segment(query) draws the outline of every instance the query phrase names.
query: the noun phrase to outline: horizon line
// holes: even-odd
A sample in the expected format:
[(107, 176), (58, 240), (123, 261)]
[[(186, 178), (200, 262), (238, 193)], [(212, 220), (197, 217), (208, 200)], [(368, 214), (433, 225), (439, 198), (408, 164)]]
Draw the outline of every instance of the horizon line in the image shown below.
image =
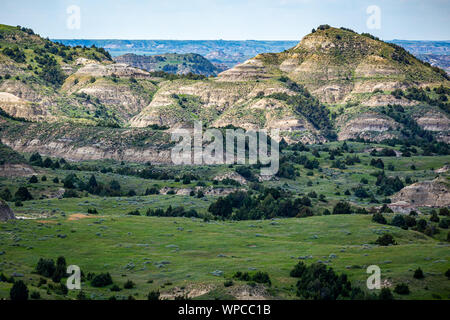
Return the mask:
[[(235, 39), (227, 39), (229, 40), (221, 39), (155, 39), (138, 39), (116, 38), (48, 38), (53, 41), (58, 40), (79, 40), (92, 41), (94, 40), (99, 41), (103, 40), (103, 41), (107, 40), (122, 41), (219, 41), (230, 42), (234, 41), (239, 42), (255, 41), (260, 42), (264, 41), (279, 42), (298, 42), (302, 40), (291, 40), (287, 39), (283, 40), (258, 39), (247, 39), (243, 40)], [(422, 39), (390, 39), (386, 40), (380, 39), (382, 41), (419, 41), (442, 42), (450, 42), (450, 40)]]

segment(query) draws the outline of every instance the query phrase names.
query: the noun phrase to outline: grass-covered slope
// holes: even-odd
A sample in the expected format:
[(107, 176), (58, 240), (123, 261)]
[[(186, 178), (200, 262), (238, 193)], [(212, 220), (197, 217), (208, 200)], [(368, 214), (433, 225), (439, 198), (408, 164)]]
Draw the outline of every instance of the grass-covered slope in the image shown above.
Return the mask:
[(303, 84), (323, 101), (331, 103), (338, 103), (349, 99), (351, 94), (362, 92), (371, 92), (376, 89), (389, 90), (422, 84), (439, 83), (448, 81), (446, 72), (422, 62), (397, 45), (384, 42), (368, 34), (360, 34), (345, 28), (338, 29), (327, 26), (321, 26), (318, 30), (304, 37), (296, 47), (277, 54), (260, 54), (245, 64), (224, 72), (220, 76), (223, 80), (230, 81), (243, 79), (251, 77), (270, 77), (281, 73), (285, 73), (294, 80)]
[[(150, 291), (160, 291), (162, 299), (188, 295), (193, 298), (239, 298), (258, 297), (296, 299), (296, 280), (288, 275), (297, 262), (326, 264), (340, 273), (346, 273), (354, 286), (365, 289), (367, 265), (377, 265), (381, 268), (383, 284), (393, 290), (398, 284), (407, 283), (411, 292), (407, 295), (394, 294), (397, 299), (449, 299), (449, 293), (445, 272), (449, 268), (448, 241), (448, 213), (409, 195), (421, 184), (421, 199), (429, 193), (441, 193), (441, 207), (448, 206), (448, 199), (442, 190), (448, 187), (448, 170), (449, 156), (428, 154), (429, 150), (401, 145), (387, 145), (353, 142), (334, 142), (310, 146), (298, 145), (283, 147), (279, 175), (269, 181), (258, 182), (258, 166), (187, 166), (153, 165), (107, 159), (111, 154), (106, 153), (97, 160), (74, 162), (68, 161), (76, 150), (90, 145), (89, 136), (80, 135), (73, 145), (79, 146), (60, 153), (66, 160), (31, 154), (44, 148), (25, 144), (23, 156), (33, 165), (35, 178), (28, 176), (0, 177), (0, 198), (6, 199), (17, 217), (28, 219), (0, 224), (0, 276), (0, 297), (8, 298), (12, 278), (23, 279), (31, 292), (37, 291), (43, 299), (60, 299), (77, 298), (79, 292), (71, 291), (64, 295), (58, 282), (33, 272), (40, 258), (53, 259), (64, 255), (68, 264), (80, 265), (85, 277), (81, 288), (88, 299), (127, 298), (145, 299)], [(14, 126), (16, 133), (26, 132), (46, 144), (44, 132), (52, 132), (57, 140), (76, 139), (80, 129), (55, 124), (43, 130), (42, 124), (25, 124)], [(211, 207), (231, 192), (246, 190), (246, 212), (234, 207), (225, 221)], [(231, 279), (236, 271), (247, 272), (268, 272), (272, 286)], [(132, 140), (131, 131), (108, 128), (98, 132), (116, 142), (134, 141), (144, 147), (147, 140)], [(102, 288), (93, 287), (88, 273), (98, 274), (108, 272), (121, 291), (112, 290), (113, 284)], [(418, 216), (388, 212), (389, 198), (408, 202), (409, 209), (419, 212)], [(378, 238), (387, 233), (394, 237), (397, 245), (383, 246), (375, 244)], [(381, 212), (386, 224), (374, 223), (372, 214)], [(213, 182), (219, 177), (234, 177), (238, 176), (243, 184), (224, 180)], [(414, 279), (414, 271), (419, 267), (424, 271), (425, 279)], [(437, 188), (425, 189), (438, 176), (441, 182)], [(136, 284), (131, 290), (123, 287), (128, 279)], [(339, 213), (336, 209), (343, 202), (351, 205)], [(298, 200), (302, 202), (301, 209), (288, 204)], [(133, 133), (153, 133), (148, 129), (139, 129)], [(249, 221), (245, 212), (259, 219)]]
[(34, 121), (69, 121), (86, 125), (122, 126), (149, 103), (153, 94), (156, 89), (149, 73), (142, 70), (119, 64), (114, 64), (111, 57), (103, 48), (91, 47), (70, 47), (44, 39), (37, 35), (30, 29), (0, 25), (0, 108), (10, 115)]
[[(379, 140), (404, 137), (400, 131), (402, 124), (398, 119), (385, 119), (379, 107), (391, 105), (402, 105), (408, 113), (414, 113), (421, 128), (435, 132), (438, 139), (448, 142), (448, 102), (449, 96), (447, 75), (441, 70), (419, 60), (400, 47), (380, 40), (368, 34), (360, 34), (345, 28), (338, 29), (322, 25), (318, 30), (304, 37), (298, 45), (281, 53), (260, 54), (244, 63), (222, 73), (217, 78), (191, 82), (181, 81), (162, 84), (149, 105), (130, 121), (132, 126), (146, 126), (153, 123), (171, 126), (198, 118), (215, 126), (235, 125), (245, 128), (267, 128), (278, 127), (283, 131), (287, 141), (317, 142), (324, 138), (332, 139), (336, 136), (332, 131), (336, 128), (339, 139), (365, 138)], [(179, 103), (180, 98), (187, 103)]]

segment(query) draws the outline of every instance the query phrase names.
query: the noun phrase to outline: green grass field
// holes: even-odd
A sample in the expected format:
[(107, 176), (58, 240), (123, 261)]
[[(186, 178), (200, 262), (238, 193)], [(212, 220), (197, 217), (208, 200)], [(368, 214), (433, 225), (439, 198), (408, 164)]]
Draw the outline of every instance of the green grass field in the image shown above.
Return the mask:
[[(13, 195), (20, 186), (27, 186), (34, 199), (17, 206), (13, 200), (8, 203), (19, 219), (0, 224), (0, 270), (0, 274), (24, 280), (30, 292), (38, 291), (42, 299), (76, 299), (78, 291), (70, 291), (66, 297), (52, 290), (52, 281), (38, 287), (40, 276), (34, 272), (39, 258), (55, 259), (64, 255), (68, 265), (79, 265), (84, 274), (109, 272), (115, 284), (122, 288), (121, 292), (110, 292), (111, 285), (105, 288), (93, 288), (88, 280), (82, 282), (82, 289), (88, 299), (126, 299), (131, 295), (137, 299), (145, 299), (150, 291), (160, 291), (162, 298), (173, 298), (184, 295), (197, 299), (229, 299), (259, 297), (278, 299), (296, 299), (296, 279), (289, 276), (290, 271), (298, 261), (325, 263), (339, 273), (346, 273), (354, 285), (366, 290), (367, 266), (378, 265), (381, 269), (383, 283), (393, 289), (397, 284), (407, 283), (411, 292), (408, 296), (394, 294), (396, 299), (450, 299), (450, 281), (444, 274), (450, 267), (450, 251), (445, 228), (431, 238), (420, 232), (372, 222), (372, 215), (321, 215), (324, 209), (332, 209), (337, 202), (345, 199), (354, 205), (369, 209), (380, 204), (386, 197), (376, 194), (375, 177), (370, 174), (380, 170), (368, 164), (373, 157), (364, 152), (370, 145), (359, 143), (347, 143), (354, 153), (344, 153), (341, 158), (356, 154), (362, 161), (343, 169), (332, 168), (327, 152), (320, 152), (320, 169), (309, 170), (295, 164), (299, 175), (292, 179), (282, 178), (262, 183), (266, 187), (280, 187), (297, 197), (314, 191), (325, 196), (326, 202), (312, 197), (313, 217), (249, 221), (226, 221), (197, 218), (148, 217), (144, 214), (150, 208), (182, 207), (196, 210), (201, 217), (209, 217), (208, 208), (218, 197), (209, 195), (202, 198), (186, 195), (143, 195), (149, 187), (194, 188), (200, 181), (207, 187), (223, 188), (231, 186), (211, 183), (215, 176), (235, 169), (227, 166), (159, 167), (173, 173), (177, 178), (187, 173), (196, 175), (201, 179), (184, 185), (182, 181), (146, 179), (114, 173), (101, 173), (86, 169), (97, 166), (118, 169), (125, 166), (132, 168), (146, 168), (143, 164), (120, 163), (109, 161), (89, 161), (78, 163), (81, 171), (35, 167), (38, 183), (29, 183), (29, 177), (0, 178), (0, 191), (8, 188)], [(395, 170), (386, 170), (386, 175), (420, 181), (431, 180), (438, 176), (434, 171), (450, 162), (450, 156), (413, 156), (408, 158), (382, 157), (386, 167), (392, 163)], [(132, 189), (136, 191), (136, 196), (106, 197), (80, 192), (80, 198), (58, 198), (54, 195), (63, 187), (62, 181), (71, 172), (86, 182), (93, 173), (101, 184), (109, 184), (113, 179), (119, 181), (125, 194)], [(234, 280), (230, 288), (223, 285), (236, 271), (249, 272), (263, 271), (269, 274), (272, 284), (269, 288)], [(379, 204), (343, 193), (360, 185), (363, 177), (369, 181), (364, 187), (375, 196)], [(378, 237), (386, 233), (392, 234), (399, 245), (383, 247), (374, 244)], [(9, 298), (10, 282), (0, 282), (0, 298)], [(425, 279), (419, 280), (413, 278), (413, 272), (419, 267), (425, 272)], [(122, 289), (126, 280), (132, 280), (137, 286), (132, 289)], [(428, 221), (431, 208), (420, 208)], [(140, 210), (141, 216), (129, 216), (129, 211)], [(336, 142), (326, 145), (332, 149), (343, 145)], [(87, 214), (90, 208), (96, 208), (98, 215)], [(299, 153), (313, 158), (312, 151)], [(384, 214), (390, 222), (395, 214)], [(58, 184), (52, 181), (56, 177), (60, 178)], [(417, 170), (410, 169), (413, 163)]]
[[(258, 270), (268, 272), (273, 283), (269, 293), (275, 298), (295, 298), (295, 279), (289, 277), (289, 272), (301, 257), (308, 256), (307, 262), (323, 261), (339, 272), (346, 272), (352, 281), (363, 287), (367, 278), (366, 269), (368, 265), (379, 265), (382, 271), (382, 279), (394, 284), (407, 282), (412, 293), (405, 298), (416, 299), (449, 298), (450, 292), (449, 280), (443, 275), (449, 266), (450, 253), (448, 245), (413, 231), (405, 231), (399, 228), (372, 223), (369, 216), (359, 215), (337, 216), (320, 216), (301, 219), (277, 219), (273, 221), (207, 222), (198, 219), (141, 217), (112, 214), (75, 219), (70, 212), (64, 218), (59, 214), (48, 220), (24, 220), (1, 224), (0, 248), (5, 252), (0, 258), (0, 270), (8, 276), (14, 272), (23, 273), (30, 289), (39, 291), (43, 298), (63, 298), (47, 294), (46, 289), (34, 288), (40, 277), (32, 272), (40, 257), (53, 258), (63, 255), (69, 264), (79, 265), (85, 274), (89, 272), (110, 272), (115, 283), (122, 287), (124, 282), (129, 279), (136, 283), (136, 288), (119, 292), (118, 297), (132, 295), (143, 300), (151, 289), (170, 293), (174, 287), (200, 287), (206, 285), (220, 293), (218, 297), (227, 297), (223, 281), (237, 271)], [(114, 294), (108, 288), (96, 289), (83, 282), (82, 289), (92, 298), (106, 299)], [(393, 234), (399, 243), (395, 246), (381, 247), (372, 244), (379, 235), (387, 232)], [(425, 280), (413, 279), (413, 271), (420, 266), (425, 272)], [(0, 297), (8, 298), (10, 284), (0, 283)], [(225, 274), (219, 277), (211, 274), (218, 269)], [(72, 290), (67, 297), (75, 298), (76, 292)], [(242, 286), (242, 283), (236, 282), (234, 286)], [(63, 239), (57, 235), (67, 235)]]

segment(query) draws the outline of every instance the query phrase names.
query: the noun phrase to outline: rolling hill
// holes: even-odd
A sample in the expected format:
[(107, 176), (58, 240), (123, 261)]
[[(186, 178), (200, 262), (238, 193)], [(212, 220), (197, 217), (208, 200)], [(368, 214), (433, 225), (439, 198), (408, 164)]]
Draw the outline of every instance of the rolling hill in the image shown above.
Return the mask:
[[(448, 76), (444, 71), (419, 60), (397, 45), (384, 42), (368, 34), (359, 34), (349, 29), (321, 26), (294, 47), (283, 52), (260, 54), (249, 60), (212, 78), (190, 75), (171, 75), (163, 72), (151, 73), (140, 68), (151, 69), (152, 63), (178, 66), (179, 59), (185, 60), (186, 64), (208, 61), (197, 55), (167, 55), (156, 57), (145, 57), (155, 62), (134, 62), (140, 69), (121, 62), (143, 58), (130, 55), (114, 61), (104, 49), (94, 47), (69, 47), (41, 38), (29, 29), (1, 25), (0, 30), (0, 107), (9, 116), (2, 140), (19, 149), (32, 151), (33, 147), (25, 137), (36, 130), (36, 126), (26, 122), (22, 126), (23, 134), (18, 138), (10, 121), (21, 120), (39, 122), (40, 141), (77, 154), (83, 151), (68, 132), (52, 141), (46, 133), (51, 127), (50, 123), (70, 123), (76, 130), (93, 137), (105, 127), (118, 128), (136, 128), (130, 131), (144, 136), (153, 132), (149, 127), (172, 128), (192, 125), (194, 120), (201, 120), (209, 127), (225, 127), (230, 125), (247, 129), (266, 128), (280, 128), (283, 139), (288, 142), (316, 143), (331, 140), (363, 139), (381, 141), (388, 139), (411, 139), (431, 135), (431, 139), (448, 142), (450, 135)], [(101, 154), (114, 155), (106, 146), (125, 144), (115, 134), (94, 143)], [(394, 110), (389, 105), (401, 106), (402, 111)], [(206, 69), (213, 71), (210, 64), (205, 64)]]

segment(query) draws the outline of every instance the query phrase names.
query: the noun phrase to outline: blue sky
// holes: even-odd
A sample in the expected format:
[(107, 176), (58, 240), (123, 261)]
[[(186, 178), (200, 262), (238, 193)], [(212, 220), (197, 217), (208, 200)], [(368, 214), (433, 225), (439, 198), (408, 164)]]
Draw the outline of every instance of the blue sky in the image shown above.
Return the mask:
[[(52, 38), (129, 39), (168, 39), (281, 40), (299, 40), (313, 28), (325, 23), (335, 26), (345, 26), (360, 32), (369, 32), (386, 40), (396, 39), (419, 40), (450, 40), (450, 0), (265, 0), (58, 0), (37, 1), (33, 0), (0, 0), (0, 23), (30, 27), (43, 36)], [(67, 8), (73, 4), (80, 8), (80, 29), (71, 29), (67, 28)], [(366, 22), (369, 17), (366, 11), (371, 4), (380, 8), (380, 29), (369, 29)]]

